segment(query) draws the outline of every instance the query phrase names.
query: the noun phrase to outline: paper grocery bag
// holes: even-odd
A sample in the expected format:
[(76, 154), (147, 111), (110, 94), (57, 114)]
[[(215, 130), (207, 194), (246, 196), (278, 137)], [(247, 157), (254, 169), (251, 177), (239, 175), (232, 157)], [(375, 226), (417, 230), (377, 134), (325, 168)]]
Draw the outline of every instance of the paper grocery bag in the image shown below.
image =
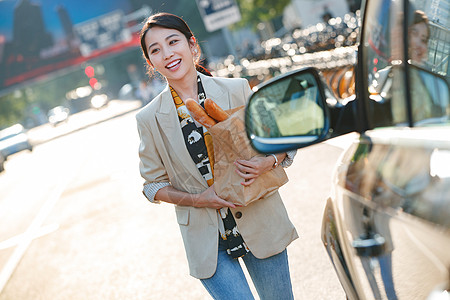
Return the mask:
[(244, 117), (246, 108), (242, 106), (237, 108), (226, 111), (231, 115), (228, 119), (218, 123), (209, 129), (213, 141), (215, 162), (214, 165), (214, 189), (218, 196), (235, 204), (246, 206), (253, 202), (276, 192), (278, 188), (286, 183), (288, 179), (283, 167), (279, 166), (261, 175), (249, 186), (243, 186), (241, 183), (244, 179), (235, 172), (236, 167), (234, 163), (236, 159), (243, 159), (247, 160), (257, 155), (264, 156), (253, 149), (246, 135)]

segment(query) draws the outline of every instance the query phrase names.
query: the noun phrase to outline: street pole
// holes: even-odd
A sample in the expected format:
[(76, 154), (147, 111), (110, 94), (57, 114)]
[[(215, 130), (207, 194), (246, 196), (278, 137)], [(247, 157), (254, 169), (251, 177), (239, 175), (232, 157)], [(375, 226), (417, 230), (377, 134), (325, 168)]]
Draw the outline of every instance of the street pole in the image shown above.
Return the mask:
[(231, 33), (227, 26), (226, 26), (221, 29), (226, 42), (228, 48), (231, 55), (233, 55), (236, 61), (237, 64), (239, 60), (239, 59), (236, 51)]

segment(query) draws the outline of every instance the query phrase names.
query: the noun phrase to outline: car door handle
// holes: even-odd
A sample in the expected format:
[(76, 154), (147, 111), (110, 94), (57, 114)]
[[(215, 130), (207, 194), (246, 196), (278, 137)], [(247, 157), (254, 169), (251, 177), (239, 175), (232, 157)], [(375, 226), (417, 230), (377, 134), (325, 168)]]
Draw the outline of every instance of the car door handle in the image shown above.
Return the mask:
[(356, 252), (358, 256), (370, 257), (374, 257), (379, 256), (384, 253), (385, 247), (385, 238), (378, 234), (362, 234), (358, 239), (353, 240), (352, 245)]

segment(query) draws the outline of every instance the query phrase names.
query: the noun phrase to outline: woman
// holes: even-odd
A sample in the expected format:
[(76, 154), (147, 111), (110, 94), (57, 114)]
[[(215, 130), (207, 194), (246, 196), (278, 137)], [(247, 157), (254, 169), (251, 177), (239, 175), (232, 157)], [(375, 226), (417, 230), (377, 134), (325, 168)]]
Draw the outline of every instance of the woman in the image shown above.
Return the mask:
[[(293, 299), (286, 248), (298, 236), (278, 193), (256, 201), (246, 207), (238, 207), (215, 194), (210, 161), (212, 149), (209, 135), (206, 129), (191, 118), (184, 104), (189, 97), (201, 103), (208, 96), (225, 110), (244, 105), (251, 91), (247, 81), (243, 79), (214, 78), (204, 69), (198, 66), (200, 50), (195, 38), (186, 23), (179, 17), (166, 13), (159, 13), (149, 17), (142, 29), (140, 39), (143, 53), (151, 71), (156, 70), (164, 77), (169, 85), (136, 115), (141, 142), (139, 150), (141, 175), (145, 179), (143, 192), (149, 201), (156, 203), (162, 201), (175, 204), (176, 215), (182, 235), (191, 275), (199, 279), (214, 299), (253, 299), (251, 291), (236, 257), (242, 257), (261, 299)], [(281, 154), (235, 161), (236, 171), (243, 179), (242, 185), (250, 185), (261, 174), (280, 164), (286, 166), (291, 163), (295, 153)]]
[[(438, 118), (445, 117), (447, 104), (441, 102), (442, 96), (439, 96), (440, 92), (437, 88), (434, 76), (420, 69), (431, 70), (428, 60), (428, 44), (430, 36), (429, 19), (423, 11), (419, 10), (415, 10), (410, 19), (410, 24), (408, 28), (408, 59), (413, 65), (421, 68), (410, 67), (409, 73), (409, 77), (411, 88), (410, 96), (412, 100), (412, 115), (413, 123), (418, 124), (424, 124), (436, 122), (440, 122)], [(394, 122), (398, 123), (402, 123), (406, 122), (408, 113), (403, 101), (394, 101), (392, 107), (392, 111)], [(393, 91), (393, 95), (394, 99), (405, 99), (404, 92), (404, 85), (399, 83)]]
[(411, 60), (416, 63), (420, 65), (425, 64), (427, 60), (428, 50), (428, 43), (430, 34), (429, 29), (429, 19), (423, 11), (415, 10), (412, 22), (408, 30), (409, 36), (409, 52)]

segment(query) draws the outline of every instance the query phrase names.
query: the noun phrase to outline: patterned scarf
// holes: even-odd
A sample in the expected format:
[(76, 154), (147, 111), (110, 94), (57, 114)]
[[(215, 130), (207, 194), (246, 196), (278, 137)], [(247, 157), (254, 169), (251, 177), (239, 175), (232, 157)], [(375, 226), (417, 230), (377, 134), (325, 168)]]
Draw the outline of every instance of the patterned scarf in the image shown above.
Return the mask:
[[(212, 139), (211, 135), (204, 126), (197, 127), (184, 103), (173, 88), (169, 87), (175, 104), (186, 145), (189, 153), (201, 174), (210, 187), (214, 182), (214, 155)], [(226, 251), (234, 258), (243, 257), (249, 250), (238, 230), (233, 216), (229, 208), (223, 208), (217, 211), (223, 220), (223, 228), (220, 232), (222, 239), (227, 241), (228, 246)], [(201, 81), (200, 77), (198, 77), (198, 88), (199, 102), (202, 106), (206, 96)]]

